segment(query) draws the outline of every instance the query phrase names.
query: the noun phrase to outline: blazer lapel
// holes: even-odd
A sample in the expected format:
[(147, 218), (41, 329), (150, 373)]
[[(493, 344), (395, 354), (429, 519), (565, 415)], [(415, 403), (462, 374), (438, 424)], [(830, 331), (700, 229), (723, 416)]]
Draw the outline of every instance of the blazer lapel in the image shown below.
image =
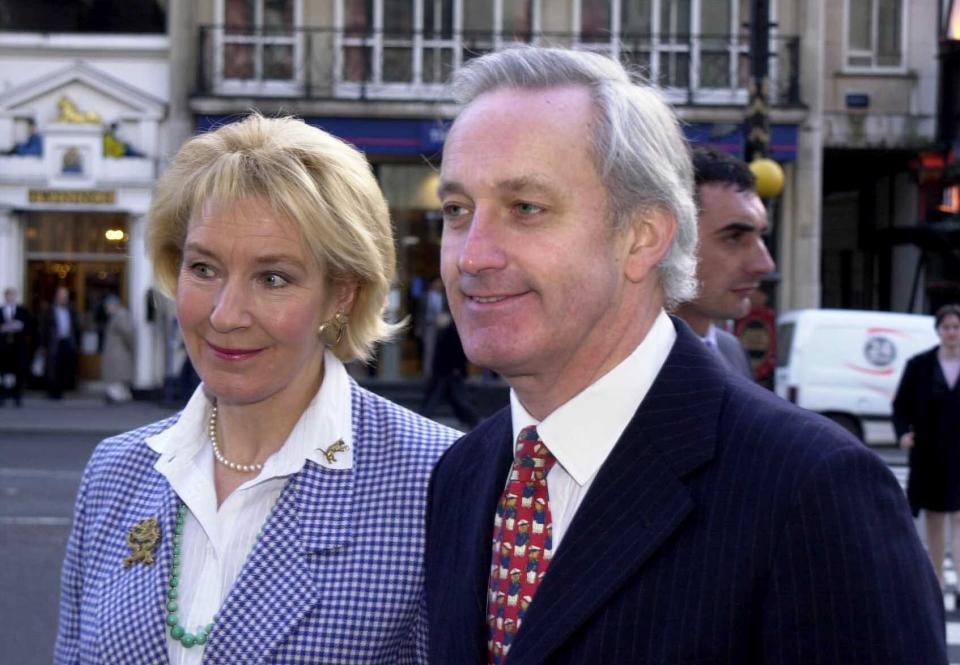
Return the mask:
[(204, 654), (204, 663), (242, 662), (247, 663), (263, 663), (322, 599), (315, 569), (316, 554), (344, 547), (352, 540), (350, 514), (353, 501), (354, 473), (352, 469), (338, 470), (323, 468), (308, 460), (304, 469), (293, 477), (282, 493), (254, 549), (226, 599)]
[(679, 527), (696, 506), (681, 478), (712, 459), (722, 397), (725, 371), (683, 325), (678, 325), (678, 338), (664, 366), (628, 427), (599, 471), (560, 544), (509, 652), (510, 665), (540, 663), (564, 642), (581, 624), (600, 608), (627, 579), (635, 574)]
[[(117, 547), (116, 571), (105, 583), (100, 593), (98, 615), (102, 628), (102, 661), (122, 665), (140, 665), (144, 663), (168, 663), (166, 643), (166, 606), (169, 575), (171, 564), (173, 531), (175, 518), (176, 496), (166, 481), (159, 473), (151, 471), (150, 485), (143, 490), (144, 501), (138, 500), (137, 505), (143, 505), (141, 511), (118, 520), (128, 530), (117, 534), (116, 539), (124, 545)], [(141, 521), (156, 517), (160, 527), (160, 541), (155, 551), (153, 564), (135, 563), (128, 567), (122, 566), (123, 559), (131, 553), (126, 543), (127, 532)], [(137, 635), (137, 650), (129, 649), (130, 635)]]
[(453, 651), (432, 655), (438, 662), (463, 663), (485, 663), (487, 659), (487, 593), (492, 555), (493, 521), (497, 503), (502, 493), (513, 457), (512, 428), (509, 409), (504, 409), (460, 443), (470, 446), (470, 455), (464, 455), (465, 465), (456, 471), (457, 493), (464, 500), (443, 506), (441, 519), (429, 525), (431, 541), (453, 538), (455, 542), (427, 549), (426, 576), (441, 574), (441, 580), (427, 582), (431, 594), (430, 605), (437, 610), (431, 612), (432, 624), (443, 625), (443, 634), (457, 637), (444, 643)]

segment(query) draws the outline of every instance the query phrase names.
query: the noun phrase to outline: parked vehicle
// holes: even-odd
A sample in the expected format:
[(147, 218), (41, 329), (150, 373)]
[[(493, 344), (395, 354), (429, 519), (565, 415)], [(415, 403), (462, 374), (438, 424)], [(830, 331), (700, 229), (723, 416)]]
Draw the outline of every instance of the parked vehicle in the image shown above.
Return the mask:
[(933, 316), (873, 311), (811, 309), (786, 312), (778, 318), (775, 388), (777, 394), (799, 406), (824, 414), (870, 445), (893, 445), (895, 441), (891, 420), (891, 403), (907, 360), (917, 353), (938, 345)]

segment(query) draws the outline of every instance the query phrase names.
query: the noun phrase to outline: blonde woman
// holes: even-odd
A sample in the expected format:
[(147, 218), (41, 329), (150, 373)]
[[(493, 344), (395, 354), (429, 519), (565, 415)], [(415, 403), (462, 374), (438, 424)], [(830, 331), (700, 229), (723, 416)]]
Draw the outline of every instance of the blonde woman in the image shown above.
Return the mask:
[(296, 119), (254, 116), (187, 141), (155, 189), (147, 240), (159, 283), (174, 299), (187, 351), (203, 382), (180, 415), (104, 441), (95, 451), (82, 480), (64, 567), (56, 663), (125, 663), (420, 663), (425, 662), (423, 627), (417, 619), (421, 601), (424, 498), (430, 469), (456, 434), (359, 388), (347, 375), (343, 362), (370, 357), (371, 347), (394, 332), (382, 317), (396, 259), (386, 203), (362, 154), (335, 138)]

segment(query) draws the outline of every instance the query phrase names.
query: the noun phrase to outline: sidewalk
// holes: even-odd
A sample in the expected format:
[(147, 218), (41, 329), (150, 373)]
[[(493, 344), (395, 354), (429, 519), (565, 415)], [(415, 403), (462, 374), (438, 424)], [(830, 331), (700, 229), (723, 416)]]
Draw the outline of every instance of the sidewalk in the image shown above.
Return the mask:
[(167, 417), (177, 412), (177, 409), (164, 407), (153, 401), (132, 401), (118, 405), (107, 405), (101, 397), (80, 393), (68, 394), (61, 400), (49, 400), (41, 393), (30, 393), (24, 397), (22, 407), (16, 409), (9, 400), (0, 409), (0, 433), (31, 432), (73, 432), (96, 433), (105, 437), (132, 429)]
[[(16, 409), (8, 399), (0, 409), (0, 435), (5, 433), (38, 432), (49, 433), (70, 432), (95, 433), (104, 438), (161, 420), (178, 412), (179, 407), (163, 406), (158, 401), (135, 400), (121, 404), (106, 404), (101, 396), (87, 392), (67, 393), (62, 400), (51, 400), (46, 398), (45, 393), (32, 391), (24, 396), (22, 407)], [(464, 430), (464, 426), (445, 409), (431, 418), (453, 428)], [(387, 395), (410, 409), (419, 403), (419, 392), (415, 392), (414, 397), (398, 399), (402, 395)]]

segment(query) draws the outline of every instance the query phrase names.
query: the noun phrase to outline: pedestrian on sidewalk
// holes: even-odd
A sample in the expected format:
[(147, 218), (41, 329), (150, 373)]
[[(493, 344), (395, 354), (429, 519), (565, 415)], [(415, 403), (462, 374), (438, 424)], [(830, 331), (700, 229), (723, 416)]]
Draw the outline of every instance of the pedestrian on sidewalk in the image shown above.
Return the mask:
[(456, 417), (469, 429), (474, 429), (479, 419), (478, 414), (469, 401), (465, 384), (467, 373), (467, 361), (457, 329), (449, 313), (444, 313), (436, 320), (439, 327), (430, 375), (419, 410), (420, 414), (428, 417), (432, 414), (440, 399), (447, 401), (453, 409)]
[(418, 616), (423, 591), (424, 504), (430, 472), (439, 456), (460, 433), (413, 414), (359, 387), (346, 373), (345, 362), (370, 359), (373, 347), (399, 329), (383, 318), (396, 261), (388, 207), (364, 155), (335, 137), (294, 118), (269, 119), (255, 115), (188, 140), (158, 183), (149, 215), (146, 244), (161, 287), (173, 297), (187, 352), (202, 382), (180, 415), (104, 441), (95, 451), (82, 480), (64, 566), (56, 663), (170, 663), (337, 662), (364, 665), (426, 665), (426, 627)]
[(62, 285), (56, 288), (53, 302), (43, 315), (40, 331), (40, 343), (45, 352), (45, 367), (48, 395), (52, 399), (61, 399), (65, 390), (72, 390), (76, 385), (78, 356), (81, 334), (77, 312), (70, 302), (71, 294), (67, 287)]
[(25, 307), (17, 303), (17, 290), (11, 287), (4, 290), (4, 302), (0, 309), (0, 406), (4, 403), (5, 397), (10, 397), (18, 408), (22, 401), (22, 392), (26, 378), (29, 357), (28, 336), (31, 323), (31, 316)]
[(103, 350), (101, 361), (101, 379), (106, 383), (105, 392), (106, 403), (122, 403), (131, 400), (130, 385), (133, 379), (134, 357), (134, 331), (129, 311), (124, 307), (118, 295), (110, 294), (104, 300), (104, 307), (109, 317), (105, 326)]
[(947, 520), (952, 524), (952, 555), (956, 564), (960, 558), (960, 380), (960, 304), (942, 306), (935, 314), (935, 325), (941, 344), (911, 358), (906, 365), (893, 402), (893, 420), (900, 448), (909, 451), (909, 473), (907, 487), (907, 497), (915, 516), (924, 510), (927, 536), (927, 548), (942, 589), (944, 585), (944, 563)]

